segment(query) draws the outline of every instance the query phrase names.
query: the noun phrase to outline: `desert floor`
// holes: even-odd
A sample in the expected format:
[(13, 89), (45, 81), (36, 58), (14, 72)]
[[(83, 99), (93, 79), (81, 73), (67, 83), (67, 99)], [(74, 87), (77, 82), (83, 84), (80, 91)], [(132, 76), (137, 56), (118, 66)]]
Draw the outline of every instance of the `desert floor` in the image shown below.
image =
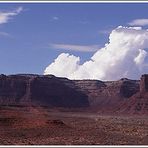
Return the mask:
[(80, 111), (75, 112), (73, 111), (65, 111), (57, 109), (52, 109), (41, 107), (30, 107), (8, 106), (0, 106), (0, 145), (148, 145), (148, 117), (144, 116), (121, 116), (101, 115), (97, 113), (84, 112)]

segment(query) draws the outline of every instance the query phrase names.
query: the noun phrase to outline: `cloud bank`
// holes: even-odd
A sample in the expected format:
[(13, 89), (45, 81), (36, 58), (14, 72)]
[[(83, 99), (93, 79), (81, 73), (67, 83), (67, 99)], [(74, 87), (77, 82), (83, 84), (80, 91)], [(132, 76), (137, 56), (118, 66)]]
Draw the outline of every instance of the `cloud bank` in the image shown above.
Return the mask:
[(66, 77), (70, 79), (90, 79), (111, 80), (115, 80), (119, 79), (123, 77), (126, 77), (134, 79), (139, 79), (140, 75), (144, 73), (148, 73), (148, 66), (147, 62), (148, 54), (147, 50), (148, 46), (148, 31), (144, 30), (140, 27), (127, 27), (119, 26), (110, 33), (109, 38), (109, 43), (105, 44), (105, 46), (97, 51), (90, 59), (82, 64), (80, 64), (80, 57), (77, 57), (73, 55), (69, 55), (68, 53), (64, 53), (60, 54), (49, 66), (48, 65), (44, 72), (45, 75), (50, 74), (51, 74), (62, 77)]
[(8, 22), (12, 17), (13, 16), (15, 16), (19, 14), (23, 9), (23, 7), (18, 7), (18, 8), (12, 11), (6, 11), (8, 12), (0, 11), (0, 24), (3, 24)]

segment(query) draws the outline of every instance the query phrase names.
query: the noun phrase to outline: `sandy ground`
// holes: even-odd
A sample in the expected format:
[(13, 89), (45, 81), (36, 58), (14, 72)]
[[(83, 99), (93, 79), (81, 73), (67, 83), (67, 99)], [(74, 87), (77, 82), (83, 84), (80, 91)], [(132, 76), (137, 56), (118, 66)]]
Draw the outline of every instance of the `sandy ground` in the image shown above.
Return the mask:
[(124, 116), (120, 116), (102, 115), (95, 113), (84, 112), (60, 111), (57, 109), (52, 109), (40, 107), (30, 107), (4, 106), (0, 106), (0, 144), (3, 145), (148, 145), (148, 117), (144, 116), (129, 116), (131, 117)]

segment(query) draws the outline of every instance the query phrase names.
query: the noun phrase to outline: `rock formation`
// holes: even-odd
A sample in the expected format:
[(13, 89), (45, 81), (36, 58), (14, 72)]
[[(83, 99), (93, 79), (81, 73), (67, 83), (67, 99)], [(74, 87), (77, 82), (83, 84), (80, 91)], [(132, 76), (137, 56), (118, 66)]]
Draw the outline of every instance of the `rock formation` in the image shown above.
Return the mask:
[(146, 92), (148, 92), (148, 74), (143, 75), (141, 76), (140, 87), (140, 91), (141, 93)]
[(89, 100), (90, 106), (95, 106), (99, 107), (108, 106), (114, 106), (119, 102), (125, 99), (130, 97), (134, 94), (139, 91), (139, 81), (126, 79), (125, 78), (117, 81), (110, 81), (104, 82), (97, 80), (80, 80), (74, 81), (75, 85), (80, 90), (86, 94), (87, 94)]
[(89, 101), (88, 103), (87, 95), (64, 84), (60, 79), (61, 78), (55, 78), (57, 77), (51, 75), (49, 76), (29, 75), (12, 75), (8, 76), (2, 75), (0, 77), (0, 104), (10, 105), (19, 104), (28, 105), (33, 104), (58, 107), (85, 107), (89, 106)]
[(116, 112), (124, 112), (126, 111), (135, 113), (141, 111), (146, 112), (148, 104), (148, 75), (142, 75), (141, 80), (130, 80), (126, 78), (123, 78), (117, 81), (105, 81), (105, 82), (97, 80), (70, 80), (66, 78), (62, 78), (51, 75), (44, 76), (40, 75), (26, 74), (20, 74), (16, 75), (0, 75), (0, 105), (39, 105), (53, 107), (79, 108), (86, 107), (90, 109), (99, 110), (106, 112), (106, 110), (109, 112), (115, 111)]
[(133, 95), (125, 101), (119, 105), (117, 112), (119, 112), (131, 114), (139, 114), (141, 115), (148, 114), (148, 74), (143, 75), (141, 76), (140, 85), (140, 91), (139, 91), (135, 94)]

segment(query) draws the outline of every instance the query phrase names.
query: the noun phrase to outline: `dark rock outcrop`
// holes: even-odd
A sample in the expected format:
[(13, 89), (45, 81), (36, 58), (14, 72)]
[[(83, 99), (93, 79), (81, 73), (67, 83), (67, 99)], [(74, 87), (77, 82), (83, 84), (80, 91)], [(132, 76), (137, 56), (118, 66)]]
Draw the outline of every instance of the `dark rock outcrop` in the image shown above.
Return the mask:
[(139, 81), (136, 80), (122, 79), (118, 81), (110, 81), (104, 82), (97, 80), (80, 80), (74, 81), (76, 87), (86, 94), (87, 94), (89, 100), (90, 106), (95, 106), (99, 108), (102, 107), (107, 107), (111, 106), (113, 107), (119, 104), (117, 103), (124, 100), (127, 98), (131, 97), (131, 96), (139, 91)]
[(51, 77), (45, 76), (47, 77), (37, 77), (31, 82), (30, 87), (31, 95), (31, 99), (32, 101), (37, 103), (37, 104), (41, 102), (46, 105), (60, 107), (88, 107), (89, 105), (88, 99), (87, 95), (75, 89), (64, 84), (61, 80), (62, 79), (53, 76)]
[(127, 114), (127, 113), (130, 114), (138, 114), (143, 115), (148, 114), (148, 75), (146, 74), (144, 75), (142, 75), (140, 82), (140, 91), (139, 91), (135, 94), (133, 95), (125, 101), (119, 105), (118, 110), (117, 108), (117, 112), (119, 112)]
[(29, 75), (12, 75), (8, 76), (2, 75), (0, 77), (0, 104), (10, 105), (11, 104), (23, 104), (27, 105), (32, 104), (36, 104), (54, 107), (88, 107), (89, 105), (88, 99), (87, 95), (73, 88), (66, 85), (58, 78), (54, 76), (49, 75), (49, 76)]
[(143, 75), (141, 76), (140, 85), (140, 91), (141, 93), (148, 92), (148, 74)]
[(19, 99), (22, 98), (26, 93), (28, 78), (28, 77), (17, 76), (13, 75), (15, 76), (10, 76), (0, 75), (0, 103), (3, 104), (13, 104), (14, 102), (17, 103), (21, 100)]
[(135, 113), (139, 112), (143, 113), (147, 112), (148, 108), (148, 75), (142, 75), (141, 80), (130, 80), (126, 78), (123, 78), (117, 81), (105, 81), (105, 82), (97, 80), (70, 80), (66, 78), (62, 78), (51, 75), (41, 76), (43, 75), (25, 74), (20, 74), (16, 75), (10, 75), (8, 76), (4, 75), (0, 75), (0, 105), (40, 105), (52, 107), (80, 108), (85, 107), (93, 110), (105, 112), (116, 112), (125, 113), (123, 112)]

